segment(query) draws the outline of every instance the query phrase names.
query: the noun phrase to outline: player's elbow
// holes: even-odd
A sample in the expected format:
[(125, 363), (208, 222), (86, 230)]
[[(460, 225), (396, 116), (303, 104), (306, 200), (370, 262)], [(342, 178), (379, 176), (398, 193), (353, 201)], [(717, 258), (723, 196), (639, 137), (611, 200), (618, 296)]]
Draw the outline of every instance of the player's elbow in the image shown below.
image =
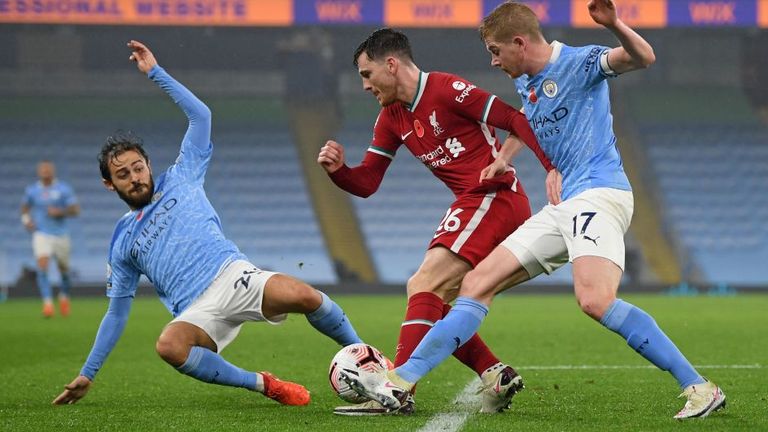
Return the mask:
[(655, 63), (656, 59), (655, 53), (652, 48), (649, 48), (648, 52), (644, 53), (636, 63), (637, 63), (638, 68), (642, 68), (644, 69), (648, 68)]
[(212, 113), (209, 107), (203, 103), (202, 102), (199, 111), (199, 118), (203, 121), (207, 122), (211, 122), (212, 118)]

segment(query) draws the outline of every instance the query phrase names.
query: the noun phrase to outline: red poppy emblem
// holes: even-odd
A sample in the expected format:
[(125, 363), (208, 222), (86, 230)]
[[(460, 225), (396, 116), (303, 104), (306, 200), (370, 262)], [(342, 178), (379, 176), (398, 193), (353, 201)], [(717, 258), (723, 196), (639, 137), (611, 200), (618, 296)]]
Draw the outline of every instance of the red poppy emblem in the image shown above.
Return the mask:
[(537, 103), (538, 99), (536, 95), (535, 90), (532, 86), (529, 91), (529, 96), (528, 98), (531, 103)]
[(424, 129), (419, 120), (414, 120), (414, 129), (418, 137), (421, 138), (424, 136)]

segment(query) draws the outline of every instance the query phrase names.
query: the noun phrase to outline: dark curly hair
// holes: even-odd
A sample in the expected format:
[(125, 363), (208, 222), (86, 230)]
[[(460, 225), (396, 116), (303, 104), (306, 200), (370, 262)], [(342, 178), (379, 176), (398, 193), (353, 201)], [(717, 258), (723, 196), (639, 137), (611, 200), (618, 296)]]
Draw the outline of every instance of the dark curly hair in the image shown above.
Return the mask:
[(136, 151), (149, 163), (149, 158), (143, 147), (143, 139), (131, 131), (116, 130), (111, 136), (108, 136), (98, 156), (99, 166), (103, 180), (111, 181), (111, 174), (109, 170), (109, 162), (127, 151)]

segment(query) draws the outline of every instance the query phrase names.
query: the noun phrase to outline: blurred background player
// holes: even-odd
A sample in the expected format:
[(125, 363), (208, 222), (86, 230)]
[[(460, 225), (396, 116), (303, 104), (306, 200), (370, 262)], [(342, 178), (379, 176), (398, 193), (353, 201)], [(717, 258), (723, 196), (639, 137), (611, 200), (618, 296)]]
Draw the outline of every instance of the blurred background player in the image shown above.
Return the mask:
[(407, 362), (389, 375), (394, 385), (384, 377), (371, 376), (369, 380), (359, 381), (358, 389), (395, 409), (403, 402), (408, 389), (473, 335), (484, 319), (494, 295), (509, 287), (504, 281), (533, 278), (542, 273), (550, 273), (569, 261), (573, 263), (574, 290), (578, 304), (584, 313), (624, 338), (630, 347), (660, 369), (672, 373), (688, 402), (674, 417), (680, 419), (705, 416), (725, 405), (725, 396), (721, 389), (701, 376), (649, 314), (637, 307), (616, 297), (624, 266), (624, 237), (633, 213), (633, 195), (618, 153), (613, 129), (607, 78), (650, 66), (656, 59), (651, 45), (617, 17), (614, 1), (592, 0), (587, 5), (593, 21), (610, 30), (622, 44), (615, 48), (596, 45), (572, 47), (557, 41), (548, 44), (541, 32), (537, 16), (525, 5), (511, 2), (500, 5), (484, 20), (479, 32), (492, 58), (491, 64), (513, 78), (527, 115), (531, 120), (544, 150), (562, 172), (562, 203), (548, 206), (528, 220), (464, 278), (455, 307), (446, 317), (432, 328)]
[(77, 216), (80, 212), (80, 207), (74, 192), (70, 185), (56, 178), (55, 166), (51, 161), (43, 160), (37, 166), (37, 175), (39, 180), (26, 188), (21, 207), (21, 220), (26, 229), (32, 233), (32, 246), (37, 266), (36, 281), (43, 303), (42, 315), (47, 318), (54, 316), (53, 291), (48, 272), (50, 257), (55, 258), (61, 278), (59, 297), (59, 310), (64, 317), (70, 313), (70, 291), (71, 287), (70, 262), (71, 245), (69, 234), (68, 219)]
[[(557, 172), (539, 146), (524, 116), (488, 92), (453, 74), (421, 71), (414, 63), (408, 38), (401, 32), (386, 28), (373, 32), (354, 52), (354, 62), (362, 79), (364, 89), (372, 94), (382, 107), (375, 124), (372, 142), (359, 166), (351, 168), (345, 164), (344, 147), (335, 141), (327, 141), (317, 159), (337, 186), (357, 196), (368, 197), (377, 190), (390, 163), (402, 144), (454, 193), (456, 199), (447, 210), (434, 235), (420, 267), (407, 283), (408, 304), (405, 319), (402, 324), (394, 363), (397, 367), (404, 362), (432, 325), (447, 313), (463, 276), (531, 215), (529, 201), (509, 161), (523, 146), (518, 137), (534, 151), (547, 171), (547, 191), (553, 201)], [(522, 380), (513, 368), (500, 362), (477, 334), (453, 355), (481, 376), (484, 385), (483, 412), (497, 412), (506, 408), (515, 392), (522, 388)], [(388, 413), (387, 409), (373, 402), (356, 407), (338, 407), (336, 414), (369, 415)], [(512, 132), (502, 147), (495, 135), (494, 126)], [(412, 399), (401, 412), (411, 412), (413, 408)], [(488, 167), (495, 160), (503, 161), (496, 166)]]
[(277, 325), (291, 312), (305, 314), (311, 325), (343, 346), (361, 341), (340, 307), (324, 294), (292, 277), (259, 269), (250, 263), (233, 242), (224, 237), (219, 218), (205, 194), (203, 182), (212, 155), (211, 128), (211, 113), (207, 106), (160, 67), (149, 49), (139, 42), (133, 41), (127, 43), (132, 52), (130, 59), (136, 62), (139, 69), (165, 91), (187, 116), (189, 124), (176, 162), (155, 181), (148, 158), (139, 138), (126, 133), (108, 138), (98, 158), (104, 185), (127, 203), (130, 209), (118, 222), (111, 241), (108, 263), (107, 295), (110, 299), (109, 307), (100, 326), (92, 349), (80, 373), (52, 403), (57, 404), (73, 404), (86, 395), (96, 374), (117, 342), (124, 329), (141, 273), (152, 282), (161, 300), (174, 317), (159, 336), (155, 348), (161, 358), (182, 373), (205, 382), (257, 391), (285, 405), (307, 405), (311, 399), (309, 393), (302, 385), (280, 380), (267, 372), (253, 373), (233, 365), (218, 354), (237, 336), (244, 321), (263, 321)]

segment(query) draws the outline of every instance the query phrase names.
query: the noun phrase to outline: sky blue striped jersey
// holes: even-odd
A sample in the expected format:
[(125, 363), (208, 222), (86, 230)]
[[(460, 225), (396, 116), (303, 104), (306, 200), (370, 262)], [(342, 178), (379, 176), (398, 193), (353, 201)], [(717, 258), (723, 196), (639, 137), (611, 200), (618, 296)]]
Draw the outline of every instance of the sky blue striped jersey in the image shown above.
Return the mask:
[(236, 259), (247, 259), (232, 241), (224, 237), (219, 217), (209, 201), (203, 188), (204, 178), (212, 153), (210, 109), (187, 89), (156, 65), (149, 73), (149, 78), (164, 90), (185, 113), (189, 120), (189, 126), (183, 139), (180, 153), (174, 164), (156, 179), (153, 201), (143, 208), (128, 212), (117, 223), (110, 247), (107, 288), (107, 296), (112, 297), (134, 296), (140, 275), (144, 274), (153, 284), (161, 300), (174, 316), (180, 314), (209, 286), (224, 265)]
[(579, 47), (571, 47), (556, 41), (552, 43), (553, 53), (547, 66), (535, 76), (524, 75), (515, 80), (516, 89), (522, 100), (525, 113), (542, 149), (563, 176), (562, 199), (568, 199), (588, 189), (603, 187), (631, 190), (616, 145), (616, 138), (613, 132), (609, 88), (606, 78), (616, 76), (607, 63), (608, 47), (594, 45)]
[(55, 218), (48, 215), (48, 207), (55, 207), (62, 209), (78, 203), (73, 189), (66, 183), (55, 179), (52, 184), (48, 186), (43, 185), (40, 181), (30, 185), (26, 189), (22, 204), (29, 206), (30, 210), (30, 215), (35, 225), (35, 230), (46, 234), (60, 236), (69, 234), (68, 221), (69, 217)]

